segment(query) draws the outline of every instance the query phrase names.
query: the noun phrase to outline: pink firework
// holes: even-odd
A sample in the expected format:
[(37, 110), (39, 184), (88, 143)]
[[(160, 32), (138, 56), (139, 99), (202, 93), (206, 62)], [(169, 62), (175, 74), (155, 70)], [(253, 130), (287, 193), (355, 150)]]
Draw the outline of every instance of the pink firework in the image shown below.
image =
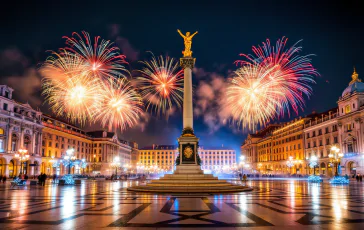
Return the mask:
[[(303, 109), (305, 103), (303, 95), (310, 96), (312, 92), (310, 84), (315, 83), (314, 77), (319, 75), (311, 63), (310, 55), (302, 56), (298, 55), (302, 48), (296, 45), (297, 43), (288, 49), (284, 49), (288, 38), (282, 38), (277, 41), (276, 46), (271, 46), (269, 39), (261, 46), (253, 47), (253, 55), (240, 54), (247, 59), (245, 60), (235, 61), (242, 66), (238, 69), (227, 90), (228, 100), (228, 104), (232, 109), (233, 119), (244, 126), (250, 129), (254, 129), (257, 125), (261, 125), (278, 116), (283, 116), (286, 111), (289, 115), (291, 107), (297, 114), (300, 108)], [(242, 98), (244, 106), (237, 106)]]
[(125, 60), (125, 56), (121, 54), (118, 47), (114, 46), (113, 43), (108, 40), (104, 40), (97, 36), (95, 37), (93, 43), (88, 32), (83, 31), (81, 35), (75, 32), (72, 35), (72, 37), (65, 36), (67, 46), (65, 49), (69, 51), (83, 59), (89, 73), (100, 78), (107, 79), (110, 77), (124, 77), (123, 73), (127, 72), (126, 68), (123, 66), (128, 63)]

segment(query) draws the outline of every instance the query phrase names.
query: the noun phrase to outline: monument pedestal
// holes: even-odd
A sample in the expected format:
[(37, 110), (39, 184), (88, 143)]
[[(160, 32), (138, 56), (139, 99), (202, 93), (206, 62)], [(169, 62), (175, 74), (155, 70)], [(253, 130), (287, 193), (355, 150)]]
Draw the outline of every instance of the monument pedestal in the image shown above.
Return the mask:
[(128, 188), (129, 191), (144, 192), (173, 193), (215, 193), (234, 192), (251, 191), (252, 188), (245, 186), (229, 183), (225, 180), (220, 180), (211, 174), (204, 174), (198, 161), (198, 138), (193, 134), (193, 130), (189, 129), (184, 129), (182, 136), (178, 138), (179, 146), (179, 152), (180, 156), (179, 160), (179, 164), (173, 174), (166, 174), (158, 180), (153, 180), (145, 185), (137, 186)]

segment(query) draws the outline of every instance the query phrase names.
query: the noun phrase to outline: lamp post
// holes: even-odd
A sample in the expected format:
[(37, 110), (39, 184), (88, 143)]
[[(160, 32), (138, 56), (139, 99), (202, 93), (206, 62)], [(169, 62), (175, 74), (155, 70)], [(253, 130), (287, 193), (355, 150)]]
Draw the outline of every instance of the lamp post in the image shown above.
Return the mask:
[(120, 168), (120, 158), (119, 157), (115, 157), (112, 163), (111, 162), (111, 167), (114, 168), (115, 168), (115, 173), (117, 179), (117, 170), (119, 166)]
[(71, 166), (72, 162), (76, 160), (76, 157), (74, 155), (74, 149), (69, 149), (66, 151), (67, 155), (65, 157), (64, 155), (64, 160), (68, 161), (68, 174), (71, 174)]
[(83, 173), (84, 175), (84, 169), (86, 166), (85, 167), (86, 159), (82, 159), (81, 162), (82, 175)]
[(53, 164), (52, 165), (51, 169), (52, 167), (52, 174), (54, 170), (53, 169), (53, 165), (55, 162), (54, 157), (53, 155), (49, 161), (49, 163)]
[(96, 167), (96, 154), (94, 154), (93, 157), (94, 160), (92, 161), (94, 162), (93, 165), (93, 173), (95, 174), (96, 169), (95, 171)]
[(18, 150), (19, 154), (15, 154), (15, 158), (18, 158), (20, 160), (21, 164), (21, 174), (23, 174), (23, 161), (27, 161), (29, 159), (29, 155), (27, 154), (28, 150), (24, 149), (20, 149)]
[(339, 162), (340, 164), (340, 159), (344, 156), (343, 153), (339, 153), (340, 151), (340, 149), (338, 147), (334, 146), (332, 146), (330, 150), (331, 150), (329, 155), (330, 161), (330, 162), (335, 164), (335, 170), (336, 168), (335, 176), (339, 176), (338, 170)]
[(309, 165), (310, 165), (311, 168), (313, 168), (313, 175), (315, 175), (315, 169), (317, 165), (317, 160), (318, 160), (316, 156), (311, 156)]
[(240, 156), (240, 163), (239, 163), (241, 168), (241, 172), (242, 176), (244, 171), (243, 170), (243, 168), (245, 164), (245, 156)]
[(291, 169), (294, 165), (293, 157), (291, 156), (289, 156), (289, 159), (286, 164), (289, 168), (290, 170), (290, 175), (291, 173)]

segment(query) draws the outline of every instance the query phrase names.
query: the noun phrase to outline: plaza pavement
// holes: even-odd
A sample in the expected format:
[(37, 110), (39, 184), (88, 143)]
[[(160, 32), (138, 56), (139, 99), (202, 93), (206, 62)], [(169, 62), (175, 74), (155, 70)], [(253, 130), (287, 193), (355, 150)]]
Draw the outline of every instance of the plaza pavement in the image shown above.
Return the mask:
[(296, 230), (305, 229), (364, 229), (364, 183), (353, 181), (347, 186), (333, 186), (326, 182), (322, 184), (310, 184), (302, 180), (271, 180), (252, 180), (248, 183), (255, 189), (251, 192), (246, 192), (230, 194), (162, 194), (153, 194), (128, 192), (126, 188), (137, 182), (83, 181), (82, 185), (72, 186), (59, 186), (48, 183), (45, 187), (37, 186), (28, 186), (14, 189), (10, 189), (10, 182), (0, 185), (0, 229), (113, 229), (250, 229), (292, 229)]

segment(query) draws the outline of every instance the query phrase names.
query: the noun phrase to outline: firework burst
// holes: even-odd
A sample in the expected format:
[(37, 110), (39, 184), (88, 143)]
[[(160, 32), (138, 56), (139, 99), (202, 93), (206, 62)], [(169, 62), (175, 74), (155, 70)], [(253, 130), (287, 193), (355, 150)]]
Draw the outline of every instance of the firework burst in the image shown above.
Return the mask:
[(78, 62), (73, 55), (70, 56), (62, 56), (62, 58), (57, 59), (49, 58), (41, 69), (45, 76), (50, 76), (43, 79), (43, 90), (42, 94), (45, 95), (45, 98), (54, 113), (58, 116), (65, 116), (74, 122), (79, 122), (82, 124), (87, 120), (92, 120), (96, 108), (100, 107), (100, 94), (101, 96), (100, 87), (100, 80), (89, 75), (83, 74), (83, 71), (78, 68), (79, 63)]
[(107, 79), (110, 77), (124, 77), (123, 73), (127, 72), (126, 68), (123, 66), (128, 63), (125, 60), (125, 56), (120, 54), (119, 48), (115, 46), (112, 42), (100, 39), (100, 37), (98, 36), (94, 38), (93, 44), (89, 34), (83, 30), (82, 35), (73, 32), (72, 37), (65, 36), (67, 46), (65, 49), (77, 56), (79, 56), (84, 62), (84, 70), (87, 72), (85, 73), (97, 76), (102, 79)]
[[(73, 122), (77, 122), (84, 124), (86, 120), (90, 122), (105, 116), (105, 112), (100, 110), (101, 107), (105, 108), (104, 101), (105, 94), (110, 93), (111, 87), (106, 87), (107, 83), (115, 81), (117, 86), (120, 83), (119, 78), (127, 78), (123, 73), (127, 72), (124, 66), (125, 62), (125, 56), (120, 54), (118, 48), (114, 46), (110, 41), (101, 40), (100, 37), (95, 37), (93, 44), (88, 33), (82, 32), (82, 36), (74, 32), (72, 37), (66, 37), (66, 47), (61, 49), (57, 52), (52, 52), (51, 54), (39, 69), (43, 76), (43, 89), (42, 93), (54, 113), (58, 116), (65, 116)], [(130, 100), (125, 102), (124, 108), (127, 108), (127, 104)], [(132, 91), (128, 87), (124, 90)], [(127, 121), (130, 127), (131, 120)]]
[(181, 107), (181, 104), (183, 100), (183, 71), (178, 69), (178, 63), (172, 58), (160, 56), (159, 58), (154, 57), (154, 54), (151, 61), (147, 61), (141, 62), (144, 66), (140, 72), (142, 76), (138, 77), (137, 80), (140, 85), (141, 94), (143, 98), (147, 101), (147, 110), (150, 109), (158, 115), (164, 114), (168, 116), (168, 112), (173, 109), (173, 106)]
[(140, 96), (132, 87), (129, 81), (125, 78), (117, 79), (110, 78), (107, 80), (102, 82), (101, 86), (103, 93), (101, 106), (98, 108), (95, 119), (96, 121), (100, 121), (103, 127), (108, 127), (109, 131), (113, 129), (113, 127), (117, 127), (124, 131), (127, 127), (132, 127), (138, 123), (139, 117), (143, 111), (143, 105), (142, 100)]
[(311, 64), (310, 55), (302, 56), (298, 54), (302, 48), (295, 45), (288, 49), (285, 49), (287, 38), (278, 39), (276, 46), (271, 46), (269, 40), (261, 46), (252, 48), (254, 55), (249, 55), (241, 54), (248, 60), (238, 61), (236, 62), (242, 66), (235, 72), (235, 76), (231, 81), (227, 91), (227, 105), (231, 108), (233, 120), (244, 127), (253, 130), (259, 125), (264, 125), (270, 120), (283, 115), (287, 112), (290, 116), (290, 107), (297, 113), (304, 107), (304, 95), (310, 96), (312, 92), (310, 84), (315, 82), (314, 79), (318, 74)]

